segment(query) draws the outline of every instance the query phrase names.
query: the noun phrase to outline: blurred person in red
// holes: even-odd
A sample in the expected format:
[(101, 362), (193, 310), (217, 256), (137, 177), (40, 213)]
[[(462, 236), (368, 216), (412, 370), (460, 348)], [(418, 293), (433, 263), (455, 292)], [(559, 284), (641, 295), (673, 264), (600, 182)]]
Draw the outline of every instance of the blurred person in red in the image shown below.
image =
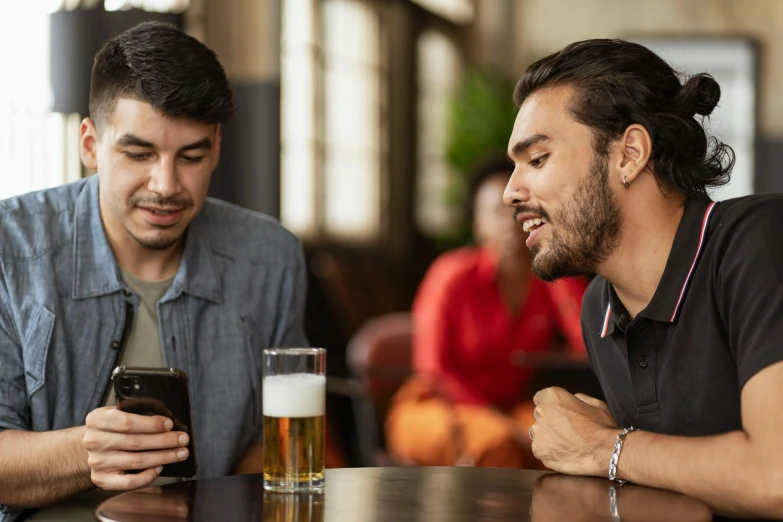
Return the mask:
[(533, 423), (530, 383), (532, 369), (525, 364), (528, 353), (551, 350), (557, 343), (558, 331), (566, 339), (569, 350), (584, 352), (580, 323), (581, 299), (588, 283), (582, 278), (563, 279), (555, 283), (545, 283), (533, 276), (531, 270), (532, 256), (525, 243), (527, 235), (512, 219), (512, 210), (503, 204), (502, 197), (514, 168), (506, 157), (485, 159), (472, 173), (468, 204), (476, 245), (447, 252), (433, 263), (419, 288), (413, 307), (414, 335), (413, 357), (414, 375), (393, 398), (386, 424), (387, 447), (397, 458), (423, 465), (449, 465), (464, 463), (487, 467), (536, 467), (527, 432)]

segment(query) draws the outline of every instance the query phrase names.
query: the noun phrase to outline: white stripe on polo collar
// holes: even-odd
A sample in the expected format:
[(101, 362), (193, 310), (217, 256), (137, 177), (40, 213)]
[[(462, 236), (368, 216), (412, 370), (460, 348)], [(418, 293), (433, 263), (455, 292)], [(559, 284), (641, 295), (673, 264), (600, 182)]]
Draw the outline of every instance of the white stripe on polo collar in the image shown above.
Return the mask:
[(611, 315), (611, 304), (608, 304), (601, 334), (601, 338), (606, 338), (609, 322)]
[(703, 218), (701, 231), (697, 250), (686, 278), (683, 285), (677, 302), (675, 308), (671, 317), (670, 322), (674, 322), (680, 308), (684, 294), (689, 283), (694, 270), (703, 247), (706, 231), (712, 211), (716, 203), (712, 201), (706, 210)]
[[(688, 273), (681, 289), (675, 308), (669, 322), (673, 322), (676, 318), (681, 306), (683, 298), (704, 245), (704, 240), (710, 217), (716, 203), (712, 201), (706, 210), (703, 218), (697, 250)], [(609, 323), (611, 316), (611, 304), (608, 303), (600, 337), (605, 338), (607, 334)]]

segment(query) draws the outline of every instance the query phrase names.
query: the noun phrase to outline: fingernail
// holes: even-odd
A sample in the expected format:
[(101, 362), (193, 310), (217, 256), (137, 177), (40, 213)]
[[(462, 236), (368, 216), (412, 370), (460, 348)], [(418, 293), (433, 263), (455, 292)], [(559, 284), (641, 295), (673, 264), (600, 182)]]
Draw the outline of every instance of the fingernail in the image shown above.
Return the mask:
[(188, 436), (185, 434), (179, 435), (178, 442), (183, 445), (187, 444), (188, 440)]
[(177, 452), (177, 457), (181, 459), (185, 459), (187, 457), (188, 453), (189, 452), (185, 449), (184, 449)]
[(156, 469), (156, 473), (159, 474), (162, 472), (163, 468), (163, 466), (159, 466), (154, 469)]
[(167, 430), (171, 430), (173, 427), (173, 423), (171, 419), (166, 419), (164, 422), (164, 428)]

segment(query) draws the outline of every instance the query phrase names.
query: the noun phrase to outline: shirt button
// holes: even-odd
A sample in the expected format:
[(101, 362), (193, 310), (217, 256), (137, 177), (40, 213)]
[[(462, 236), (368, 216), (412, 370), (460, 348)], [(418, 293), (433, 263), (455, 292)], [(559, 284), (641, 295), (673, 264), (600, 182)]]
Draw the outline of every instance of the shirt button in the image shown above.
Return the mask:
[(123, 289), (123, 295), (126, 297), (130, 297), (132, 295), (131, 292), (126, 289)]
[(120, 342), (116, 341), (113, 341), (111, 344), (111, 348), (115, 350), (119, 349), (120, 347)]
[(640, 358), (638, 362), (640, 368), (644, 369), (647, 368), (648, 364), (648, 362), (646, 358)]

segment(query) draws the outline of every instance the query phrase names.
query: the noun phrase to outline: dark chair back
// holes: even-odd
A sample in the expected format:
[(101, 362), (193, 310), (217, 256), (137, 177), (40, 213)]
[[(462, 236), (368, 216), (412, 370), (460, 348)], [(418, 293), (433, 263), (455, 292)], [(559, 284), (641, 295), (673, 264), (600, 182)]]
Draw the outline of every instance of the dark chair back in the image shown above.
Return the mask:
[(412, 322), (410, 312), (399, 312), (376, 317), (365, 322), (350, 341), (346, 354), (348, 366), (356, 381), (358, 391), (353, 400), (357, 426), (361, 457), (364, 465), (373, 466), (390, 464), (390, 458), (386, 451), (383, 436), (383, 423), (388, 409), (389, 401), (402, 384), (412, 373)]

